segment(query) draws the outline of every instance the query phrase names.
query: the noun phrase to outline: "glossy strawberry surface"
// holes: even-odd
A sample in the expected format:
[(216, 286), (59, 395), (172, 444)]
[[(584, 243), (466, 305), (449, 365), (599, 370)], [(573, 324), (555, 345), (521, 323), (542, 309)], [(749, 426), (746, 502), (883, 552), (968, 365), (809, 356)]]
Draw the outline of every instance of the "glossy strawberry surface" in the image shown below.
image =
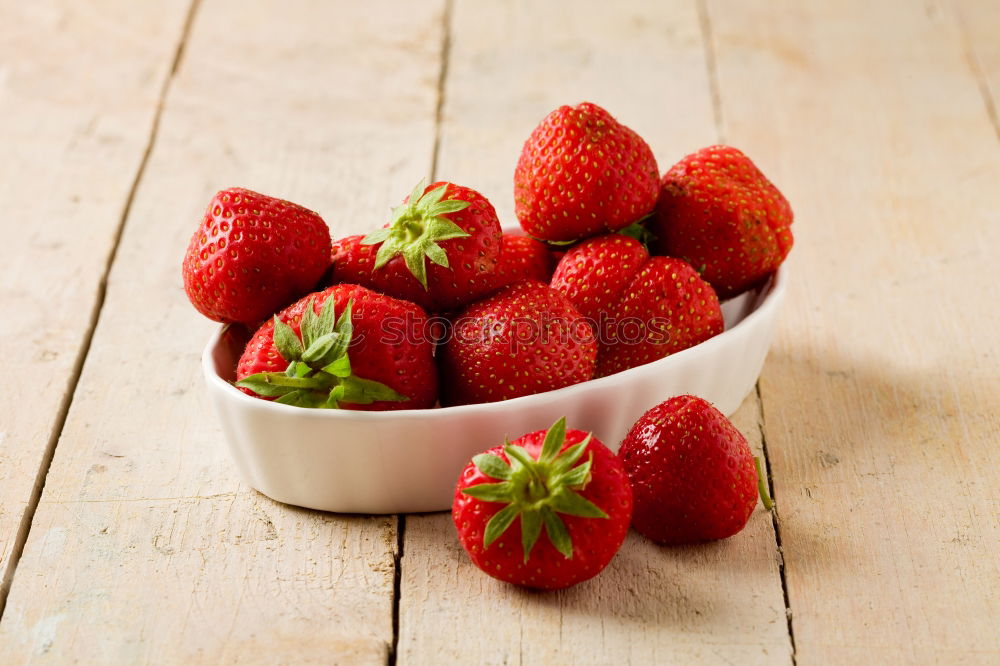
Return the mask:
[(696, 396), (683, 395), (669, 399), (646, 412), (633, 426), (621, 444), (619, 455), (632, 485), (634, 497), (633, 527), (652, 540), (667, 544), (679, 544), (727, 538), (742, 530), (756, 506), (758, 495), (758, 478), (753, 457), (746, 439), (726, 417), (708, 402)]
[(502, 249), (496, 272), (496, 282), (498, 288), (525, 279), (531, 279), (547, 283), (552, 276), (555, 260), (552, 253), (545, 244), (535, 239), (525, 236), (510, 234), (503, 234), (502, 239)]
[[(342, 408), (364, 410), (420, 409), (433, 406), (437, 398), (437, 373), (433, 358), (433, 344), (427, 337), (427, 316), (419, 306), (383, 295), (357, 285), (339, 284), (303, 298), (278, 314), (279, 319), (289, 325), (296, 335), (301, 335), (301, 321), (306, 308), (311, 301), (317, 315), (328, 299), (333, 299), (335, 312), (342, 313), (350, 301), (352, 308), (353, 335), (347, 352), (353, 373), (362, 378), (384, 384), (409, 399), (397, 402), (380, 401), (365, 405), (343, 403)], [(274, 321), (269, 320), (256, 331), (248, 343), (237, 367), (237, 379), (241, 380), (257, 373), (285, 371), (289, 363), (279, 352), (274, 342)], [(252, 391), (241, 389), (252, 395)]]
[[(571, 548), (571, 556), (567, 555), (554, 544), (547, 527), (542, 527), (526, 559), (522, 541), (523, 515), (513, 519), (508, 529), (487, 546), (485, 537), (489, 523), (507, 505), (502, 502), (484, 501), (465, 493), (470, 488), (503, 480), (485, 474), (473, 461), (462, 471), (455, 492), (452, 515), (461, 544), (475, 564), (490, 576), (518, 585), (542, 589), (565, 588), (593, 577), (606, 567), (619, 549), (627, 534), (632, 513), (632, 492), (621, 462), (600, 440), (591, 437), (584, 447), (579, 465), (589, 461), (590, 467), (582, 485), (574, 487), (576, 493), (602, 512), (604, 516), (588, 517), (555, 512), (564, 525)], [(540, 459), (547, 431), (539, 430), (516, 439), (510, 444), (521, 447), (533, 461)], [(587, 439), (587, 432), (569, 429), (559, 451), (564, 452)], [(485, 453), (509, 464), (511, 460), (505, 446), (497, 446)], [(549, 502), (546, 491), (542, 489), (533, 505)], [(556, 484), (542, 484), (546, 489)]]
[(254, 326), (303, 294), (313, 289), (329, 265), (331, 244), (328, 227), (319, 215), (296, 204), (240, 188), (230, 188), (217, 193), (209, 204), (202, 220), (192, 237), (183, 261), (182, 271), (185, 290), (192, 304), (205, 316), (220, 322), (239, 322)]
[(642, 218), (652, 211), (657, 201), (659, 174), (655, 158), (650, 148), (639, 135), (613, 118), (605, 109), (585, 101), (575, 107), (563, 106), (550, 113), (533, 131), (524, 145), (514, 173), (515, 210), (522, 227), (530, 235), (543, 240), (568, 241), (620, 229)]
[(551, 286), (565, 295), (583, 316), (596, 323), (607, 316), (619, 300), (623, 291), (649, 258), (649, 254), (638, 240), (619, 234), (608, 234), (586, 240), (570, 248), (561, 259), (551, 279)]
[(658, 250), (662, 254), (682, 258), (692, 264), (716, 290), (720, 298), (725, 299), (755, 285), (778, 268), (794, 245), (791, 230), (793, 214), (788, 201), (747, 156), (736, 148), (719, 145), (705, 148), (685, 157), (664, 174), (655, 220), (649, 225), (659, 239)]
[(602, 326), (596, 376), (605, 376), (648, 363), (693, 346), (722, 332), (725, 326), (719, 301), (712, 287), (700, 277), (688, 263), (683, 260), (665, 257), (651, 257), (622, 291)]
[(595, 367), (597, 346), (594, 334), (587, 322), (564, 296), (542, 283), (526, 280), (504, 288), (493, 295), (472, 305), (454, 317), (451, 337), (438, 350), (442, 375), (442, 403), (451, 405), (498, 401), (560, 388), (591, 379)]

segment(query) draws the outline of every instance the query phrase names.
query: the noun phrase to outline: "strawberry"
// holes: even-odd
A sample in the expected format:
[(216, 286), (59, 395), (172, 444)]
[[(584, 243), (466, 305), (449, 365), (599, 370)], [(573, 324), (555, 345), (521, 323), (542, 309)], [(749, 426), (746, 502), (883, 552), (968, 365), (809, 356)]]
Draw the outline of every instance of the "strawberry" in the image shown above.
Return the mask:
[(230, 188), (217, 193), (209, 204), (202, 221), (192, 237), (183, 261), (182, 271), (185, 290), (191, 303), (205, 316), (220, 322), (239, 322), (253, 326), (293, 300), (313, 289), (328, 267), (331, 242), (328, 227), (319, 215), (298, 205), (241, 188)]
[(537, 281), (525, 280), (504, 288), (492, 296), (470, 306), (454, 319), (451, 336), (438, 350), (442, 375), (442, 403), (450, 405), (498, 401), (552, 390), (588, 380), (593, 377), (597, 348), (594, 335), (588, 324), (563, 295)]
[(498, 288), (525, 279), (532, 279), (544, 282), (548, 282), (551, 276), (554, 262), (552, 254), (544, 243), (529, 237), (511, 234), (502, 234), (502, 248), (498, 265), (496, 271), (496, 282)]
[(665, 257), (652, 257), (642, 267), (627, 287), (623, 290), (602, 327), (597, 371), (596, 376), (605, 376), (654, 361), (693, 346), (722, 332), (724, 323), (719, 301), (713, 289), (683, 260)]
[(684, 395), (671, 398), (647, 411), (633, 426), (621, 444), (619, 454), (632, 485), (635, 505), (632, 526), (645, 536), (660, 543), (680, 544), (728, 538), (744, 528), (756, 504), (759, 491), (767, 509), (771, 506), (759, 469), (759, 462), (753, 457), (746, 439), (726, 417), (708, 402), (696, 396)]
[(633, 238), (618, 234), (609, 234), (588, 239), (567, 250), (552, 276), (551, 286), (565, 295), (584, 316), (594, 323), (606, 317), (620, 297), (621, 293), (650, 256), (641, 243)]
[(723, 300), (753, 286), (778, 268), (794, 244), (791, 231), (793, 213), (787, 200), (747, 156), (735, 148), (721, 145), (704, 148), (682, 159), (664, 174), (655, 222), (651, 224), (653, 233), (659, 238), (659, 253), (684, 259), (695, 266)]
[(475, 456), (462, 472), (455, 491), (452, 514), (460, 542), (474, 563), (488, 574), (503, 581), (539, 589), (562, 589), (591, 578), (604, 569), (619, 549), (627, 533), (632, 512), (632, 492), (620, 460), (598, 439), (580, 430), (566, 430), (565, 419), (560, 419), (548, 430), (534, 432)]
[(461, 307), (495, 290), (495, 272), (501, 249), (501, 230), (493, 205), (475, 190), (446, 182), (438, 182), (426, 187), (422, 181), (400, 207), (394, 208), (392, 221), (384, 227), (362, 238), (354, 236), (339, 240), (335, 245), (332, 281), (360, 284), (394, 297), (411, 301), (431, 311), (442, 311)]
[(563, 106), (550, 113), (534, 130), (524, 145), (514, 175), (515, 210), (523, 229), (536, 238), (552, 241), (569, 241), (623, 228), (651, 213), (655, 207), (659, 186), (659, 171), (651, 149), (635, 132), (619, 123), (604, 108), (585, 102), (575, 107)]
[(356, 285), (340, 284), (303, 298), (260, 327), (248, 343), (237, 367), (237, 386), (249, 394), (297, 406), (370, 410), (414, 409), (432, 407), (436, 400), (437, 380), (432, 341), (425, 339), (426, 313), (416, 305), (389, 297)]
[(569, 249), (559, 262), (550, 285), (565, 296), (587, 319), (599, 336), (599, 349), (596, 376), (605, 376), (653, 361), (697, 344), (721, 332), (724, 326), (720, 305), (711, 287), (685, 261), (663, 257), (650, 258), (643, 245), (633, 238), (618, 234), (610, 234), (589, 239)]

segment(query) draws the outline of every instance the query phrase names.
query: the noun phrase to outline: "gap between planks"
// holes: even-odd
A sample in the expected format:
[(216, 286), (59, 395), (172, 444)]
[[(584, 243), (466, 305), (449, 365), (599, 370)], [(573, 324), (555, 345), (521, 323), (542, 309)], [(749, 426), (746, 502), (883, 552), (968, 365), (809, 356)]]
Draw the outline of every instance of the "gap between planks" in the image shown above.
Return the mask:
[(200, 0), (191, 0), (170, 68), (160, 89), (148, 139), (135, 175), (129, 189), (113, 238), (111, 246), (98, 286), (94, 303), (85, 333), (71, 371), (67, 390), (56, 414), (51, 432), (19, 527), (14, 542), (7, 572), (0, 584), (0, 620), (5, 610), (7, 598), (37, 510), (51, 464), (78, 386), (84, 364), (90, 350), (94, 335), (106, 297), (108, 280), (134, 199), (156, 140), (165, 99), (177, 72)]
[[(441, 142), (442, 120), (451, 47), (451, 21), (453, 0), (445, 0), (442, 18), (442, 32), (440, 65), (436, 89), (437, 96), (434, 119), (434, 138), (430, 171), (430, 181), (436, 183)], [(406, 514), (397, 514), (397, 535), (396, 552), (394, 558), (393, 598), (392, 603), (392, 640), (387, 653), (387, 666), (396, 666), (400, 631), (400, 615), (402, 584), (402, 571), (404, 552), (406, 521)]]
[(952, 3), (952, 11), (961, 39), (965, 59), (976, 82), (983, 100), (986, 112), (999, 142), (1000, 140), (1000, 118), (983, 63), (978, 54), (972, 36), (969, 31), (966, 18), (959, 7)]
[[(757, 418), (761, 439), (761, 448), (764, 465), (761, 471), (766, 477), (767, 488), (774, 503), (771, 512), (771, 517), (778, 557), (778, 565), (783, 597), (788, 635), (791, 648), (790, 656), (793, 666), (797, 663), (797, 656), (792, 611), (788, 588), (782, 540), (780, 519), (772, 476), (771, 462), (767, 444), (767, 434), (765, 424), (763, 399), (758, 381), (753, 387), (757, 397)], [(718, 143), (726, 143), (726, 138), (722, 100), (718, 74), (712, 23), (707, 0), (697, 0), (697, 8), (705, 55), (705, 61)]]

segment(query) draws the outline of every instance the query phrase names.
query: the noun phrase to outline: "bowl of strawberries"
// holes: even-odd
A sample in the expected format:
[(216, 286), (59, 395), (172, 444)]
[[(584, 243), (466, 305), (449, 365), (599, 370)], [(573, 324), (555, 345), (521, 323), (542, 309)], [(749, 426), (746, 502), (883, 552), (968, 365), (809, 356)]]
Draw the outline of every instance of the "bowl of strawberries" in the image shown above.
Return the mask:
[(661, 176), (648, 144), (598, 106), (587, 103), (552, 111), (527, 139), (513, 179), (518, 228), (503, 228), (487, 197), (454, 182), (421, 183), (394, 209), (387, 224), (366, 234), (333, 240), (319, 215), (295, 204), (238, 188), (220, 191), (211, 201), (184, 257), (183, 276), (189, 299), (201, 313), (223, 323), (204, 350), (202, 371), (238, 471), (251, 486), (281, 502), (335, 512), (390, 513), (448, 510), (452, 504), (456, 479), (474, 454), (561, 420), (610, 444), (619, 442), (638, 417), (670, 395), (697, 394), (731, 414), (753, 387), (766, 357), (786, 281), (779, 267), (791, 247), (791, 210), (786, 200), (747, 157), (733, 147), (711, 146), (686, 157)]

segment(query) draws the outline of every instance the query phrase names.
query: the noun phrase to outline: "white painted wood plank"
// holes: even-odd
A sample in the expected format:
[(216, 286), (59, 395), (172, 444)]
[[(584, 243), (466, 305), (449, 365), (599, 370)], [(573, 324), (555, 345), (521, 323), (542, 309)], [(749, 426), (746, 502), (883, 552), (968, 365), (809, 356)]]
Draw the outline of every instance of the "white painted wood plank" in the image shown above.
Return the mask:
[[(634, 664), (716, 662), (789, 663), (791, 651), (771, 517), (759, 508), (745, 532), (723, 543), (686, 548), (661, 548), (633, 533), (609, 568), (593, 580), (565, 592), (543, 594), (523, 591), (497, 582), (474, 568), (458, 544), (449, 514), (410, 516), (406, 519), (401, 577), (399, 663), (630, 663)], [(494, 201), (504, 223), (513, 224), (512, 173), (523, 141), (544, 115), (557, 106), (589, 100), (602, 105), (649, 141), (663, 168), (698, 147), (716, 142), (717, 135), (697, 11), (694, 3), (459, 2), (454, 6), (437, 175), (479, 187)], [(758, 404), (755, 395), (743, 405), (736, 422), (759, 449)]]
[(709, 0), (723, 106), (730, 139), (753, 156), (784, 190), (796, 210), (796, 249), (792, 252), (788, 299), (777, 343), (761, 380), (767, 440), (775, 480), (798, 663), (994, 663), (1000, 660), (1000, 555), (1000, 507), (995, 490), (1000, 486), (1000, 348), (996, 248), (1000, 247), (1000, 150), (952, 14), (929, 3), (890, 2), (770, 3), (766, 6)]
[(298, 0), (246, 3), (235, 0), (204, 0), (197, 12), (181, 66), (169, 92), (157, 140), (127, 224), (109, 282), (107, 298), (0, 627), (0, 663), (39, 661), (95, 663), (384, 663), (391, 642), (395, 523), (393, 517), (338, 517), (277, 505), (239, 483), (201, 386), (199, 355), (213, 325), (190, 308), (181, 289), (180, 259), (211, 192), (234, 183), (292, 199), (321, 212), (338, 234), (370, 228), (431, 166), (442, 19), (441, 3), (407, 9), (394, 2), (339, 4)]
[(38, 2), (0, 1), (0, 223), (2, 245), (0, 267), (0, 355), (5, 359), (4, 384), (0, 391), (0, 609), (34, 502), (33, 496), (48, 458), (92, 323), (102, 281), (128, 197), (148, 143), (162, 86), (168, 74), (182, 32), (188, 1), (148, 2), (140, 12), (128, 0), (93, 4), (50, 0)]

